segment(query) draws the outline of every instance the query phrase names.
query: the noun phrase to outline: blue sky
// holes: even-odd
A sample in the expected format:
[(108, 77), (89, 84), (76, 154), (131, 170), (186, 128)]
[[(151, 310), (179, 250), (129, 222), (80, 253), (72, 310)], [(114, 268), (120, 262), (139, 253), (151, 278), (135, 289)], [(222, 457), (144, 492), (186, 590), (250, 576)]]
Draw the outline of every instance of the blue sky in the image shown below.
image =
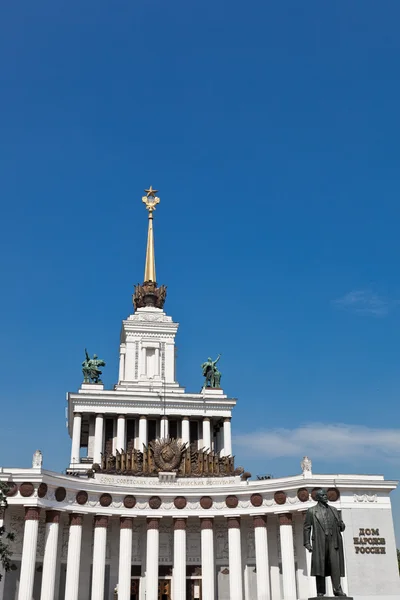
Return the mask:
[[(168, 284), (167, 312), (181, 323), (178, 341), (178, 379), (190, 392), (199, 390), (202, 380), (199, 365), (206, 356), (222, 352), (221, 367), (225, 392), (239, 398), (233, 425), (238, 461), (255, 474), (270, 473), (276, 476), (299, 473), (301, 456), (310, 454), (316, 472), (379, 472), (390, 478), (399, 478), (400, 450), (400, 283), (399, 270), (400, 112), (398, 2), (360, 0), (349, 3), (241, 2), (84, 1), (80, 3), (23, 0), (3, 6), (0, 27), (0, 167), (2, 210), (0, 245), (2, 274), (0, 367), (3, 432), (0, 440), (1, 464), (27, 466), (36, 447), (43, 449), (45, 467), (55, 470), (66, 468), (70, 445), (65, 426), (65, 393), (79, 388), (84, 347), (106, 359), (105, 384), (111, 387), (116, 382), (120, 323), (131, 311), (132, 285), (142, 280), (147, 220), (141, 200), (142, 190), (152, 184), (162, 197), (155, 221), (158, 282)], [(393, 494), (396, 519), (400, 526), (400, 493)]]

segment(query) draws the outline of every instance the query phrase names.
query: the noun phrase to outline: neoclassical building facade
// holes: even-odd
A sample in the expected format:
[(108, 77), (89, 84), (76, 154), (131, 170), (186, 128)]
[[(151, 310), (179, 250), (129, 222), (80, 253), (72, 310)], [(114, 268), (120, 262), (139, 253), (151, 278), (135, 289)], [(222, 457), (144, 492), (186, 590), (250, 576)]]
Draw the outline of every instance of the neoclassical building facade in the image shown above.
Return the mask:
[(84, 381), (78, 391), (67, 395), (69, 432), (72, 440), (69, 466), (65, 475), (44, 470), (39, 451), (34, 456), (31, 469), (1, 468), (0, 480), (7, 483), (7, 506), (0, 515), (7, 531), (13, 532), (11, 568), (0, 581), (0, 600), (303, 600), (315, 595), (315, 583), (310, 574), (310, 556), (303, 547), (303, 521), (306, 510), (314, 503), (315, 491), (324, 486), (333, 505), (340, 511), (347, 527), (344, 536), (346, 575), (342, 587), (357, 600), (400, 599), (400, 590), (390, 496), (398, 484), (375, 475), (314, 474), (309, 459), (303, 459), (299, 475), (276, 479), (252, 480), (247, 472), (234, 464), (230, 423), (236, 400), (225, 395), (222, 388), (211, 384), (207, 374), (216, 369), (215, 360), (205, 363), (206, 384), (200, 393), (187, 393), (175, 379), (175, 337), (179, 326), (164, 311), (166, 288), (156, 284), (153, 232), (153, 213), (159, 201), (151, 187), (143, 198), (148, 211), (149, 223), (144, 283), (134, 289), (134, 312), (122, 323), (118, 381), (112, 390), (105, 389), (98, 376), (100, 362), (95, 358), (84, 361)]

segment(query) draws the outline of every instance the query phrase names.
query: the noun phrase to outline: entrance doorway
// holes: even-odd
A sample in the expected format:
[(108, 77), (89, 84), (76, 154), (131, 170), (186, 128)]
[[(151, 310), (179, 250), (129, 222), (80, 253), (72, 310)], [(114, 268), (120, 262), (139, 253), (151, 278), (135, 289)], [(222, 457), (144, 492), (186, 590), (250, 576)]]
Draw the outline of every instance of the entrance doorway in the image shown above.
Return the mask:
[(158, 600), (171, 600), (171, 580), (169, 579), (159, 579), (158, 594)]
[(202, 600), (201, 585), (201, 579), (191, 578), (187, 578), (186, 583), (186, 596), (187, 600)]
[(131, 587), (130, 600), (139, 600), (139, 591), (140, 579), (131, 579)]

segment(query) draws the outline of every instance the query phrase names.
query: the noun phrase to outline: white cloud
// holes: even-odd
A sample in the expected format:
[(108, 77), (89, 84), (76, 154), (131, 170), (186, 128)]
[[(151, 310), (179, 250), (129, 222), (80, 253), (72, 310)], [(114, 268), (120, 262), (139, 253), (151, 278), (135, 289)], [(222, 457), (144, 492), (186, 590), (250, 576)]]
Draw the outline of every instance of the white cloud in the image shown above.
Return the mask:
[(311, 423), (292, 429), (273, 429), (236, 435), (234, 441), (236, 447), (240, 447), (242, 455), (254, 455), (254, 451), (259, 451), (272, 458), (287, 457), (301, 457), (305, 455), (322, 458), (330, 460), (365, 457), (388, 461), (400, 460), (400, 429), (378, 429), (361, 426), (341, 424), (329, 424)]
[(346, 294), (342, 297), (334, 301), (335, 305), (343, 309), (346, 309), (361, 315), (367, 315), (379, 317), (382, 317), (387, 315), (389, 311), (389, 302), (384, 298), (368, 290), (353, 290)]

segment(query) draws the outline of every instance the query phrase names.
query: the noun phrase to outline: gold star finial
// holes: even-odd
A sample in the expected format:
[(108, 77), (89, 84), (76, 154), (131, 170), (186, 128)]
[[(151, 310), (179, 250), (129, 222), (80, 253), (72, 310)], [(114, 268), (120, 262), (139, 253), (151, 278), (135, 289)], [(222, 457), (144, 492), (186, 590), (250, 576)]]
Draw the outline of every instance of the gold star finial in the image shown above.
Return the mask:
[(150, 186), (149, 189), (145, 189), (144, 191), (145, 191), (147, 197), (155, 197), (155, 196), (158, 192), (158, 190), (153, 190), (152, 186)]
[(151, 185), (150, 188), (144, 190), (146, 194), (146, 196), (142, 196), (142, 200), (144, 204), (145, 202), (146, 208), (149, 212), (149, 218), (152, 218), (152, 213), (155, 209), (156, 205), (160, 202), (160, 198), (157, 197), (156, 194), (159, 190), (154, 190)]

